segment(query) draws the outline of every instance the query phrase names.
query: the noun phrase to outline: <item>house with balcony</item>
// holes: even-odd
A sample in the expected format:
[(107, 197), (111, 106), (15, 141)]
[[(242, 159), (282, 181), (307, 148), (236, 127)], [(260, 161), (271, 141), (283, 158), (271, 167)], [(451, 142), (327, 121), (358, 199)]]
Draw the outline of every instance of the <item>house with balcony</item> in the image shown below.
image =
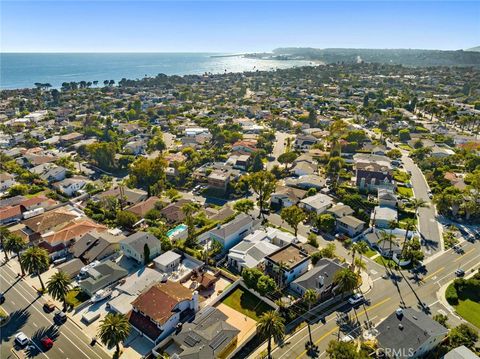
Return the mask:
[(281, 287), (289, 286), (288, 285), (307, 271), (310, 263), (310, 257), (303, 249), (295, 244), (290, 244), (281, 248), (265, 257), (264, 266), (265, 264), (265, 272), (277, 281), (277, 284)]
[(194, 292), (177, 282), (166, 281), (168, 282), (154, 284), (137, 297), (132, 303), (132, 309), (128, 316), (129, 321), (133, 329), (146, 338), (155, 345), (174, 332), (179, 324), (185, 322), (195, 314), (199, 309), (199, 301), (198, 292)]

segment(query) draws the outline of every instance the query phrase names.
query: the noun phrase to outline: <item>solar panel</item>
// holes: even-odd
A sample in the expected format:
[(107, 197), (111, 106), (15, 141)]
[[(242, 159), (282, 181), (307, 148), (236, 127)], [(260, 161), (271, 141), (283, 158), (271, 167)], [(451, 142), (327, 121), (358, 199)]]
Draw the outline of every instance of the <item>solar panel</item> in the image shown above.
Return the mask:
[(226, 335), (222, 332), (221, 332), (215, 336), (212, 341), (209, 345), (213, 350), (215, 350), (227, 339)]

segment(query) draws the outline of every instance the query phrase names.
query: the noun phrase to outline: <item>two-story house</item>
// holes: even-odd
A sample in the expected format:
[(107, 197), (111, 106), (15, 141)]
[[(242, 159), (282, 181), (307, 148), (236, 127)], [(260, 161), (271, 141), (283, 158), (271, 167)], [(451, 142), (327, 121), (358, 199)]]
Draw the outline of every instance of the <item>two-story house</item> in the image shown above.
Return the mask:
[(138, 262), (141, 263), (145, 262), (145, 257), (146, 247), (148, 247), (148, 251), (150, 255), (150, 259), (157, 257), (161, 252), (161, 243), (159, 239), (152, 234), (148, 232), (139, 231), (129, 236), (120, 242), (120, 247), (125, 256), (134, 259)]
[(153, 343), (156, 344), (174, 332), (179, 323), (183, 323), (195, 314), (199, 309), (199, 303), (198, 292), (194, 292), (177, 282), (166, 281), (168, 282), (155, 284), (138, 296), (132, 303), (132, 310), (128, 315), (129, 321), (133, 328)]
[(234, 219), (232, 221), (222, 225), (210, 231), (209, 234), (210, 239), (215, 240), (222, 244), (224, 250), (228, 250), (237, 244), (244, 238), (249, 234), (259, 225), (259, 221), (252, 219), (248, 214), (241, 213)]
[(289, 244), (265, 257), (265, 272), (277, 281), (277, 283), (280, 287), (284, 287), (288, 285), (297, 278), (307, 271), (310, 263), (310, 257), (303, 249), (295, 244)]

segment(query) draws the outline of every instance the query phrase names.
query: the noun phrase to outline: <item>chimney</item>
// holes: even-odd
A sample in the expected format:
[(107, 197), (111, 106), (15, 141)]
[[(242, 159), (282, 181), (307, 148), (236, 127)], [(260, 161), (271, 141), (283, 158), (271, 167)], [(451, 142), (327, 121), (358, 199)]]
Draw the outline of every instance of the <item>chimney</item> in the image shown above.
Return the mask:
[(193, 309), (195, 313), (196, 312), (199, 310), (199, 296), (198, 291), (194, 291), (193, 294), (192, 298), (191, 309)]

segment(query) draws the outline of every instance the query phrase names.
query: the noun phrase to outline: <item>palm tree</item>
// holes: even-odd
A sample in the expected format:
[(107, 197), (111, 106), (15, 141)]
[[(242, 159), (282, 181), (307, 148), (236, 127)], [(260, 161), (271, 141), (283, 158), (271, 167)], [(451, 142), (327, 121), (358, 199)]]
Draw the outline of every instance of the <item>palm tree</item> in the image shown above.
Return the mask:
[(131, 328), (130, 324), (126, 316), (120, 313), (108, 313), (105, 317), (101, 322), (98, 332), (101, 342), (108, 347), (116, 346), (116, 351), (114, 357), (120, 355), (120, 348), (119, 344), (128, 338)]
[(49, 259), (48, 252), (44, 249), (37, 247), (29, 247), (21, 256), (22, 264), (27, 271), (31, 274), (36, 274), (38, 277), (41, 285), (42, 291), (45, 291), (45, 287), (40, 275), (40, 273), (47, 270), (49, 266)]
[(24, 268), (20, 257), (20, 252), (26, 248), (27, 247), (27, 243), (23, 238), (18, 235), (14, 234), (10, 234), (6, 239), (6, 241), (4, 241), (4, 251), (14, 253), (16, 254), (20, 265), (21, 271), (22, 276), (26, 275), (25, 274)]
[(5, 260), (7, 261), (9, 260), (7, 252), (5, 249), (4, 245), (8, 235), (10, 234), (9, 230), (5, 227), (0, 227), (0, 241), (2, 248), (4, 252)]
[[(316, 303), (318, 299), (318, 295), (316, 291), (313, 289), (307, 289), (304, 294), (303, 296), (303, 300), (307, 303), (308, 307), (308, 314), (310, 312), (312, 305)], [(313, 342), (311, 332), (310, 321), (307, 319), (308, 330), (309, 334), (309, 341), (310, 345), (313, 345)]]
[(63, 271), (59, 271), (53, 275), (47, 283), (47, 291), (54, 299), (63, 301), (63, 311), (65, 312), (67, 308), (66, 296), (70, 290), (72, 281), (71, 277)]
[(339, 290), (338, 291), (342, 293), (342, 300), (345, 293), (350, 292), (357, 288), (359, 283), (359, 279), (358, 275), (350, 269), (345, 268), (336, 272), (333, 280), (335, 291)]
[(402, 244), (401, 257), (403, 258), (406, 245), (408, 238), (409, 232), (413, 230), (415, 227), (415, 223), (413, 219), (406, 219), (404, 223), (405, 223), (405, 235), (403, 245)]
[(385, 243), (385, 242), (389, 244), (390, 252), (390, 256), (392, 253), (392, 247), (395, 242), (394, 239), (393, 235), (391, 231), (388, 233), (384, 230), (383, 229), (380, 233), (380, 235), (381, 239), (380, 239), (379, 243)]
[(357, 253), (362, 254), (366, 253), (366, 252), (368, 249), (368, 247), (366, 243), (362, 241), (358, 241), (358, 242), (353, 243), (350, 249), (350, 250), (352, 257), (352, 269), (354, 272), (357, 261), (355, 257)]
[(266, 311), (260, 318), (257, 324), (257, 329), (258, 333), (264, 337), (268, 337), (268, 358), (271, 358), (271, 339), (273, 338), (275, 342), (279, 342), (284, 339), (285, 333), (284, 319), (275, 311)]
[(428, 208), (429, 206), (427, 201), (423, 199), (418, 198), (414, 198), (410, 200), (410, 204), (414, 210), (417, 217), (418, 213), (418, 210), (421, 208)]

